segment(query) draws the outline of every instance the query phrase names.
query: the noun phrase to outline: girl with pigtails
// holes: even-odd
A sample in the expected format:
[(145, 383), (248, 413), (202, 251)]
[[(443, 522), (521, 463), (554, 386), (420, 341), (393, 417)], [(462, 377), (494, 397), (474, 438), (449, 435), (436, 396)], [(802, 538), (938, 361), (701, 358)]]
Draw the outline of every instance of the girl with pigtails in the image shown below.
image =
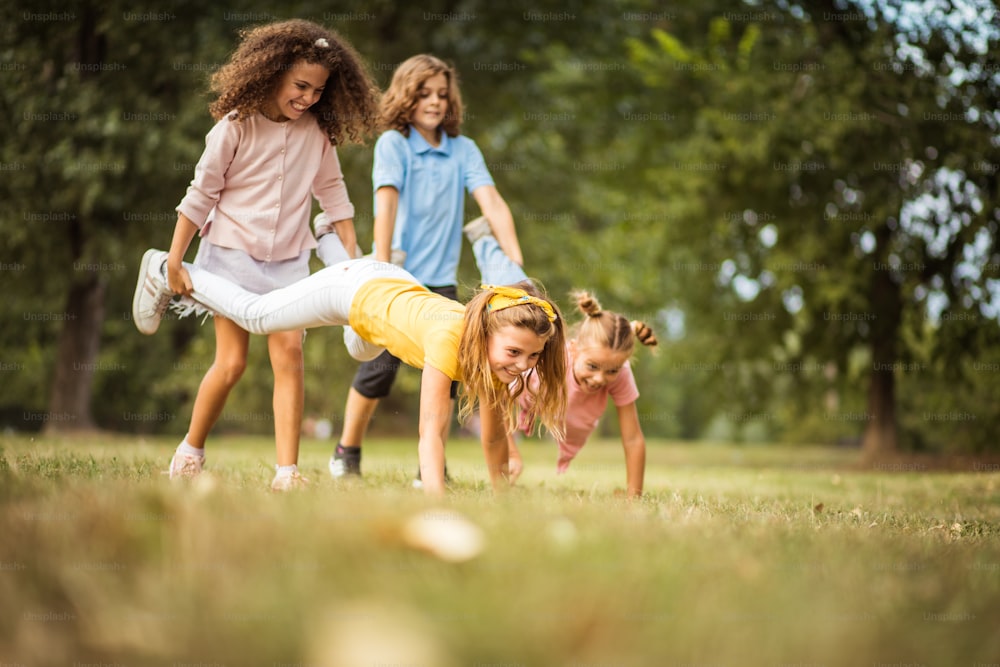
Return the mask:
[[(641, 321), (630, 321), (620, 314), (603, 310), (596, 298), (586, 291), (578, 291), (571, 295), (584, 319), (576, 325), (566, 347), (566, 376), (567, 407), (564, 427), (557, 437), (558, 446), (557, 473), (564, 473), (597, 426), (610, 397), (616, 406), (625, 458), (627, 490), (628, 497), (642, 496), (645, 467), (645, 441), (635, 403), (639, 395), (629, 362), (637, 341), (644, 346), (657, 346), (657, 340), (651, 329)], [(535, 411), (532, 391), (519, 392), (522, 411), (518, 427), (526, 433), (530, 433)], [(522, 471), (521, 457), (512, 435), (509, 442), (511, 479), (515, 481)]]
[[(646, 346), (657, 346), (657, 340), (650, 327), (639, 321), (630, 321), (620, 314), (603, 310), (596, 298), (585, 290), (570, 294), (584, 318), (574, 328), (565, 350), (565, 387), (567, 403), (565, 421), (559, 429), (550, 429), (558, 441), (557, 473), (564, 473), (596, 427), (611, 397), (617, 408), (626, 465), (627, 493), (629, 497), (642, 496), (645, 467), (645, 439), (640, 425), (636, 403), (639, 394), (629, 363), (636, 341)], [(484, 282), (509, 283), (527, 279), (521, 266), (508, 258), (482, 218), (469, 222), (465, 229)], [(537, 378), (527, 377), (528, 391), (517, 390), (521, 411), (517, 429), (530, 433), (537, 414), (535, 383)], [(510, 479), (513, 484), (521, 473), (523, 465), (511, 428), (508, 446)]]

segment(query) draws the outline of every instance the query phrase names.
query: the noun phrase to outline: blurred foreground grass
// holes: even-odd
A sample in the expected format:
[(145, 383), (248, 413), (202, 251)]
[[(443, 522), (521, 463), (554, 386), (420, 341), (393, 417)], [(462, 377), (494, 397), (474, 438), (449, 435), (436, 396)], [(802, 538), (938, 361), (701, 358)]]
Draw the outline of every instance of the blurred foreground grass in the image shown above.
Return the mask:
[[(276, 496), (268, 490), (275, 452), (269, 439), (216, 437), (209, 445), (209, 474), (194, 484), (170, 484), (163, 474), (174, 439), (38, 439), (2, 437), (0, 446), (0, 665), (213, 665), (414, 667), (491, 666), (979, 665), (1000, 664), (1000, 475), (992, 464), (958, 472), (929, 472), (911, 465), (866, 472), (853, 466), (856, 452), (833, 449), (650, 444), (646, 497), (632, 504), (614, 493), (625, 485), (620, 443), (591, 442), (565, 476), (555, 477), (553, 445), (532, 440), (522, 445), (527, 468), (518, 488), (498, 498), (487, 490), (479, 444), (461, 439), (449, 444), (448, 463), (455, 484), (446, 499), (434, 501), (409, 487), (417, 461), (413, 442), (374, 440), (366, 449), (362, 482), (334, 483), (325, 470), (330, 444), (304, 441), (300, 466), (313, 483), (306, 491)], [(487, 542), (481, 556), (451, 564), (408, 546), (401, 536), (405, 521), (421, 512), (444, 525), (463, 515), (481, 528)]]

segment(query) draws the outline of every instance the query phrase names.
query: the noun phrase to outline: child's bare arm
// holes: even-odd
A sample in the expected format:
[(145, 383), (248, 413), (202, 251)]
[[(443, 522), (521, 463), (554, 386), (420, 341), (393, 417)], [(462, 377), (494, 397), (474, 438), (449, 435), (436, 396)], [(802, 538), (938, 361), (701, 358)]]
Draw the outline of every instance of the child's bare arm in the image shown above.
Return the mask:
[(177, 294), (190, 295), (193, 291), (193, 285), (187, 271), (183, 266), (182, 262), (192, 240), (198, 231), (198, 227), (186, 216), (179, 212), (167, 260), (167, 271), (168, 285), (173, 292)]
[(629, 497), (637, 497), (642, 495), (644, 482), (645, 460), (646, 451), (645, 439), (640, 426), (636, 404), (634, 402), (617, 408), (625, 457), (627, 481), (627, 492)]
[(451, 379), (439, 370), (428, 366), (423, 369), (421, 380), (419, 424), (419, 441), (418, 450), (422, 484), (425, 492), (431, 495), (440, 495), (444, 493), (444, 444), (441, 436), (444, 423), (451, 417), (451, 402), (450, 395)]
[(505, 426), (506, 422), (494, 409), (486, 405), (480, 399), (480, 414), (481, 440), (491, 484), (495, 491), (503, 490), (509, 486), (509, 473), (508, 440)]
[(514, 221), (509, 207), (495, 186), (485, 185), (474, 190), (473, 195), (483, 214), (487, 219), (495, 237), (501, 248), (510, 260), (523, 267), (524, 262), (515, 227)]
[(517, 480), (523, 471), (523, 462), (513, 434), (507, 434), (508, 450), (508, 461), (510, 480), (511, 485), (515, 484)]
[(375, 195), (376, 203), (376, 213), (373, 230), (375, 249), (375, 259), (385, 262), (389, 262), (391, 258), (391, 247), (399, 201), (399, 191), (395, 188), (388, 185), (378, 188)]

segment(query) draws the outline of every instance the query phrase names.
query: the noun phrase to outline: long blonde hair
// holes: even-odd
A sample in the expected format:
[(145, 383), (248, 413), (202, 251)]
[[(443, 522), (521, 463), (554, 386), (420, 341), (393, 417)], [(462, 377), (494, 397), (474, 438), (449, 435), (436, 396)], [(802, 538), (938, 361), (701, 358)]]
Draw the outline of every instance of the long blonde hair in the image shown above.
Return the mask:
[(448, 108), (440, 128), (450, 137), (459, 136), (463, 113), (463, 106), (458, 84), (458, 75), (456, 70), (441, 59), (425, 54), (420, 54), (411, 57), (399, 65), (394, 73), (389, 87), (382, 98), (380, 109), (380, 130), (396, 129), (407, 137), (413, 112), (419, 99), (418, 94), (423, 83), (437, 74), (444, 74), (448, 82)]
[(463, 386), (459, 412), (460, 419), (467, 419), (475, 411), (477, 400), (482, 402), (504, 417), (507, 431), (514, 432), (516, 425), (516, 408), (519, 396), (525, 391), (529, 391), (527, 377), (521, 376), (509, 387), (498, 380), (490, 368), (487, 353), (488, 337), (506, 326), (526, 328), (546, 340), (533, 372), (539, 380), (534, 399), (534, 413), (546, 428), (558, 438), (563, 435), (566, 405), (565, 378), (565, 335), (563, 319), (558, 307), (529, 281), (514, 285), (529, 294), (543, 299), (550, 304), (556, 316), (555, 321), (550, 321), (548, 315), (542, 307), (529, 303), (494, 311), (489, 311), (488, 304), (494, 293), (491, 289), (483, 289), (468, 302), (465, 309), (464, 324), (459, 346), (458, 359), (463, 378)]

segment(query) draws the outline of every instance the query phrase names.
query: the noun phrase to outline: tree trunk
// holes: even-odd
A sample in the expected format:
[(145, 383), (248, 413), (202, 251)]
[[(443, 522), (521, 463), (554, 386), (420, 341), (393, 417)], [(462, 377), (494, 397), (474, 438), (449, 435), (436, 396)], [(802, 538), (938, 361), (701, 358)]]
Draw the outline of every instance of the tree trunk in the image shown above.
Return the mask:
[(898, 436), (895, 409), (895, 379), (892, 371), (876, 369), (871, 373), (866, 414), (867, 419), (866, 426), (862, 440), (862, 450), (866, 460), (872, 460), (892, 454), (898, 450)]
[[(91, 409), (94, 371), (96, 370), (105, 305), (106, 282), (97, 273), (74, 271), (68, 293), (62, 330), (59, 334), (55, 371), (44, 433), (95, 430)], [(104, 62), (106, 51), (106, 38), (97, 28), (101, 12), (86, 2), (81, 8), (80, 26), (76, 57), (81, 64), (96, 65)], [(67, 231), (74, 263), (84, 257), (86, 234), (82, 220), (75, 216)], [(83, 79), (99, 76), (96, 70), (86, 68), (80, 74)]]
[(902, 315), (902, 302), (900, 289), (886, 263), (875, 265), (872, 281), (872, 303), (874, 317), (871, 321), (871, 355), (872, 367), (869, 386), (865, 428), (862, 440), (862, 449), (865, 460), (871, 460), (898, 452), (898, 427), (895, 408), (895, 372), (898, 365), (898, 338)]
[(62, 331), (59, 336), (56, 363), (45, 433), (94, 430), (95, 426), (91, 410), (93, 378), (100, 346), (100, 338), (105, 306), (106, 282), (94, 274), (87, 273), (73, 282), (70, 288)]

